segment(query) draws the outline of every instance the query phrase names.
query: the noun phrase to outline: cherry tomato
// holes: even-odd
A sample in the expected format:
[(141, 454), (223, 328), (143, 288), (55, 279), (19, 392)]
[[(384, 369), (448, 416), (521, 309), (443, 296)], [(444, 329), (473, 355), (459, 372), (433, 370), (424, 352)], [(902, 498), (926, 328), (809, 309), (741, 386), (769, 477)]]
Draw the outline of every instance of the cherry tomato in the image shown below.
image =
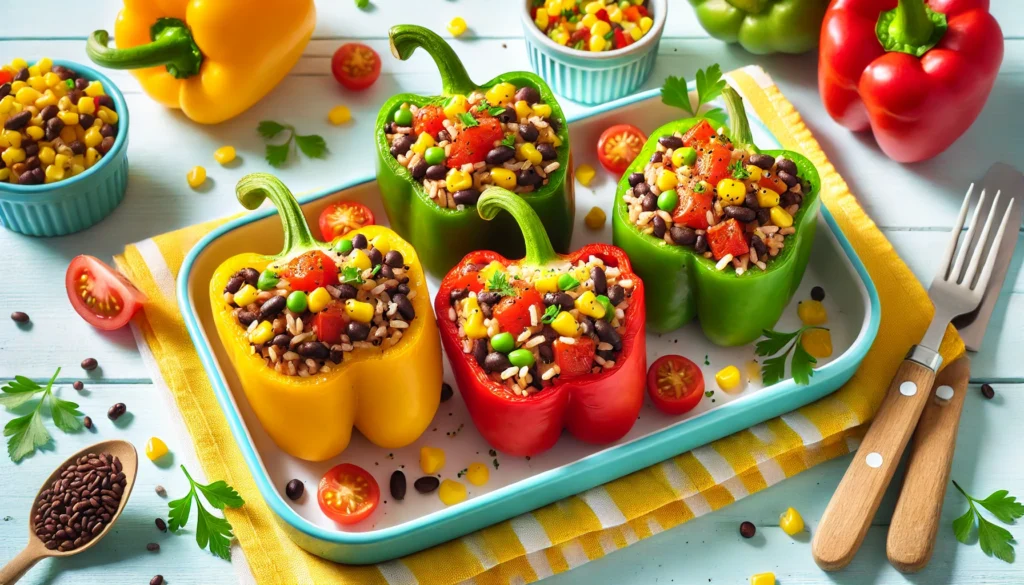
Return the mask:
[(696, 163), (696, 170), (698, 175), (706, 181), (713, 187), (716, 186), (721, 179), (731, 176), (731, 172), (729, 166), (732, 161), (732, 153), (730, 149), (720, 144), (712, 144), (698, 150), (698, 157)]
[(314, 250), (293, 258), (288, 264), (283, 272), (283, 276), (287, 278), (292, 288), (306, 292), (310, 292), (321, 286), (338, 284), (338, 272), (336, 263), (325, 253), (319, 250)]
[(446, 118), (442, 108), (436, 105), (428, 105), (418, 109), (417, 113), (415, 114), (413, 127), (414, 133), (413, 138), (424, 132), (428, 133), (432, 137), (436, 138), (439, 132), (445, 128), (443, 123)]
[(91, 325), (99, 329), (109, 331), (118, 329), (126, 325), (146, 301), (146, 297), (125, 277), (98, 258), (86, 255), (79, 255), (72, 260), (67, 270), (65, 282), (69, 300), (77, 313)]
[(0, 70), (0, 85), (13, 81), (14, 75), (10, 71), (4, 70)]
[(375, 223), (375, 219), (371, 210), (363, 204), (350, 201), (341, 201), (330, 205), (323, 210), (319, 217), (319, 226), (323, 240), (329, 242), (352, 231)]
[(381, 70), (381, 60), (378, 54), (369, 46), (359, 43), (346, 43), (340, 46), (332, 57), (331, 68), (334, 78), (345, 88), (356, 91), (363, 90), (371, 86), (379, 77)]
[(718, 134), (706, 119), (702, 119), (687, 131), (683, 136), (683, 140), (684, 146), (690, 147), (694, 147), (698, 144), (706, 143)]
[(566, 344), (559, 340), (555, 340), (553, 344), (555, 363), (560, 368), (560, 377), (571, 377), (590, 373), (593, 366), (596, 349), (596, 343), (589, 336), (581, 336), (572, 344)]
[(326, 309), (322, 310), (313, 317), (312, 324), (312, 329), (319, 341), (329, 344), (333, 344), (340, 343), (341, 337), (348, 322), (348, 319), (345, 314), (343, 304), (339, 302), (331, 302)]
[(502, 331), (506, 331), (516, 337), (527, 327), (531, 326), (530, 306), (535, 306), (539, 317), (544, 311), (541, 296), (534, 288), (519, 287), (516, 294), (503, 297), (495, 306), (493, 310), (493, 317), (498, 320)]
[(368, 517), (375, 509), (379, 503), (380, 491), (376, 480), (365, 470), (353, 464), (343, 463), (332, 468), (320, 479), (317, 495), (319, 505), (324, 514), (339, 524), (354, 524)]
[(735, 219), (729, 219), (708, 228), (707, 233), (708, 243), (714, 257), (717, 261), (727, 254), (731, 254), (737, 258), (747, 254), (750, 250), (744, 233), (744, 227)]
[(606, 129), (600, 136), (597, 147), (599, 160), (608, 171), (616, 175), (621, 175), (633, 161), (642, 149), (647, 137), (641, 130), (634, 126), (627, 124), (617, 124)]
[(786, 192), (788, 190), (788, 186), (780, 179), (769, 171), (764, 171), (761, 178), (758, 182), (758, 185), (781, 194)]
[(675, 415), (682, 414), (691, 410), (699, 403), (704, 393), (705, 384), (702, 372), (696, 364), (683, 356), (675, 355), (665, 355), (655, 361), (647, 372), (647, 390), (655, 407), (666, 414)]
[(504, 132), (501, 123), (493, 117), (479, 118), (479, 124), (461, 131), (452, 142), (452, 147), (446, 164), (450, 168), (458, 168), (467, 163), (474, 164), (485, 160), (487, 152), (494, 148), (495, 143), (501, 141), (504, 137)]
[(689, 186), (683, 189), (676, 189), (679, 196), (679, 202), (673, 214), (673, 222), (695, 229), (707, 229), (709, 224), (707, 218), (707, 212), (712, 208), (712, 196), (710, 191), (696, 192)]

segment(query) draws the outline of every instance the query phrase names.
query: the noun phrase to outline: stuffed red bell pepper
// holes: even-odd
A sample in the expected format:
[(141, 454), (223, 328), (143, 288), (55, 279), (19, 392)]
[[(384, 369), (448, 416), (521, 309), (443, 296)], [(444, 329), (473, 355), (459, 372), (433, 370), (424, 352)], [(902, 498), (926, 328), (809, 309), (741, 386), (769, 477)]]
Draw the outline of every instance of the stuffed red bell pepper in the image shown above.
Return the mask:
[(480, 216), (490, 221), (502, 210), (508, 211), (520, 226), (526, 246), (526, 258), (514, 262), (492, 251), (472, 252), (444, 277), (435, 301), (443, 343), (459, 388), (477, 428), (490, 444), (504, 453), (521, 456), (535, 455), (553, 446), (564, 428), (583, 441), (603, 444), (623, 437), (633, 425), (643, 402), (646, 359), (643, 283), (632, 271), (628, 257), (620, 248), (603, 244), (590, 244), (568, 255), (556, 255), (539, 217), (522, 198), (500, 187), (489, 187), (476, 203)]
[(969, 128), (980, 112), (992, 88), (1003, 57), (1003, 37), (999, 25), (989, 12), (989, 0), (892, 0), (835, 0), (827, 11), (821, 31), (819, 65), (819, 89), (826, 109), (836, 121), (854, 131), (871, 129), (884, 154), (899, 162), (914, 162), (930, 158), (942, 152)]

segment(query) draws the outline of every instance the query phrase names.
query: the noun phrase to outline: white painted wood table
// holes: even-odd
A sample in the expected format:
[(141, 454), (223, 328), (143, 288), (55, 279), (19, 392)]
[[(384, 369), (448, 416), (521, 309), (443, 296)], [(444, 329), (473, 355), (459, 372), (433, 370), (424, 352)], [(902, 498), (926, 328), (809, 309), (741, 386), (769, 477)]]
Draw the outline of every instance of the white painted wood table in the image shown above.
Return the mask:
[[(101, 335), (74, 315), (62, 286), (69, 258), (82, 252), (108, 259), (132, 241), (239, 211), (232, 188), (241, 175), (266, 168), (255, 126), (263, 118), (283, 120), (327, 138), (332, 154), (324, 161), (294, 161), (278, 174), (296, 191), (314, 190), (373, 172), (373, 150), (365, 147), (380, 103), (397, 90), (431, 94), (440, 87), (435, 71), (423, 54), (403, 63), (388, 56), (386, 32), (393, 23), (414, 22), (442, 30), (451, 16), (463, 15), (471, 30), (455, 43), (473, 77), (482, 81), (501, 71), (529, 68), (513, 1), (378, 0), (372, 11), (357, 11), (351, 0), (320, 2), (317, 31), (303, 58), (284, 83), (251, 111), (218, 127), (200, 127), (147, 99), (130, 74), (111, 72), (131, 107), (131, 173), (126, 200), (110, 218), (84, 233), (53, 239), (28, 238), (0, 229), (0, 270), (9, 280), (0, 297), (0, 312), (25, 311), (32, 316), (33, 327), (23, 331), (5, 317), (0, 322), (0, 379), (18, 374), (45, 381), (61, 365), (61, 394), (74, 397), (70, 382), (84, 378), (88, 389), (75, 397), (98, 424), (99, 434), (57, 435), (55, 448), (16, 465), (0, 456), (0, 560), (11, 559), (24, 544), (30, 498), (50, 469), (64, 456), (104, 435), (126, 438), (141, 447), (150, 435), (173, 437), (169, 414), (155, 393), (129, 331)], [(657, 87), (667, 74), (692, 75), (696, 69), (717, 61), (726, 70), (751, 63), (763, 65), (798, 109), (866, 209), (921, 280), (929, 280), (935, 267), (931, 252), (945, 242), (967, 184), (981, 177), (991, 162), (1002, 159), (1024, 169), (1024, 119), (1019, 110), (1024, 92), (1024, 15), (1017, 0), (991, 0), (1006, 37), (1006, 54), (991, 98), (975, 125), (945, 154), (925, 163), (903, 166), (885, 159), (869, 136), (852, 135), (828, 118), (818, 99), (815, 55), (758, 57), (706, 37), (684, 1), (673, 2), (656, 69), (646, 87)], [(935, 557), (925, 572), (905, 578), (885, 561), (885, 535), (894, 500), (890, 493), (855, 563), (840, 573), (826, 575), (813, 564), (807, 539), (790, 539), (777, 526), (779, 512), (792, 504), (801, 510), (812, 531), (849, 461), (846, 457), (820, 466), (726, 508), (550, 579), (551, 584), (692, 583), (743, 583), (755, 572), (774, 571), (783, 585), (803, 583), (1024, 583), (1024, 568), (985, 557), (978, 547), (956, 543), (948, 524), (966, 508), (954, 490), (947, 497)], [(983, 351), (974, 357), (971, 392), (966, 405), (952, 477), (978, 496), (1001, 488), (1024, 497), (1024, 458), (1020, 453), (1024, 409), (1024, 277), (1020, 270), (1024, 246), (1019, 246)], [(173, 536), (155, 531), (153, 519), (166, 514), (166, 503), (152, 489), (162, 483), (173, 496), (185, 489), (179, 470), (142, 464), (135, 497), (116, 531), (88, 554), (61, 562), (44, 561), (23, 579), (25, 583), (78, 582), (145, 583), (159, 572), (172, 583), (233, 584), (238, 578), (226, 563), (197, 548), (191, 535)], [(0, 18), (0, 59), (49, 57), (85, 61), (85, 37), (94, 29), (111, 27), (121, 1), (34, 0), (31, 17), (6, 5)], [(345, 39), (362, 39), (384, 56), (383, 74), (373, 89), (357, 95), (341, 91), (329, 74), (329, 58)], [(212, 160), (213, 150), (227, 143), (237, 146), (243, 164), (223, 169)], [(340, 102), (353, 109), (354, 122), (339, 128), (325, 125), (326, 111)], [(188, 189), (184, 174), (197, 163), (208, 167), (211, 178), (199, 192)], [(114, 428), (104, 415), (111, 403), (125, 401), (133, 417)], [(759, 526), (756, 539), (741, 540), (737, 525), (745, 519)], [(96, 357), (102, 367), (86, 376), (77, 365), (85, 357)], [(994, 384), (997, 399), (983, 401), (976, 386), (984, 381)], [(159, 553), (146, 552), (145, 542), (160, 542)], [(562, 102), (570, 116), (583, 108)], [(186, 446), (171, 441), (171, 450), (182, 454)]]

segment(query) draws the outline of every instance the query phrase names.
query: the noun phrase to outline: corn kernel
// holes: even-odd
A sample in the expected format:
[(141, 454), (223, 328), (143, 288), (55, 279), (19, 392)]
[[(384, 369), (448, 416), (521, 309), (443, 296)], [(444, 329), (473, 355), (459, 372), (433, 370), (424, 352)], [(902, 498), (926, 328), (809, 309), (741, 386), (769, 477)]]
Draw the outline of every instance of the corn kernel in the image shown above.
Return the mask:
[(50, 183), (62, 180), (64, 179), (66, 174), (64, 168), (56, 165), (48, 165), (44, 173), (45, 175), (45, 182)]
[(551, 35), (552, 40), (556, 42), (561, 45), (567, 45), (570, 35), (564, 31), (559, 29)]
[(824, 325), (827, 321), (827, 313), (822, 303), (816, 300), (805, 300), (798, 303), (797, 313), (802, 323), (806, 325)]
[(535, 289), (540, 293), (557, 292), (558, 290), (558, 275), (550, 275), (548, 276), (542, 277), (535, 279), (534, 284)]
[(514, 98), (516, 88), (513, 84), (506, 82), (501, 82), (488, 89), (485, 96), (490, 104), (503, 107), (511, 103)]
[(85, 166), (78, 164), (72, 164), (69, 172), (70, 176), (75, 176), (85, 171)]
[(493, 261), (479, 271), (478, 276), (482, 282), (487, 282), (491, 281), (495, 274), (499, 272), (504, 272), (505, 268), (500, 262)]
[(575, 174), (576, 178), (583, 186), (589, 186), (596, 174), (595, 168), (587, 164), (582, 164), (577, 167)]
[[(524, 100), (520, 100), (515, 103), (514, 108), (516, 111), (517, 117), (520, 119), (526, 118), (530, 116), (532, 112), (531, 106)], [(0, 113), (2, 113), (2, 109), (0, 109)]]
[(85, 134), (86, 130), (79, 125), (75, 125), (77, 126), (72, 127), (76, 140), (83, 142), (85, 141)]
[(760, 207), (765, 208), (772, 208), (778, 206), (780, 201), (780, 196), (777, 192), (761, 187), (756, 192), (756, 196)]
[(391, 249), (391, 242), (388, 236), (382, 234), (373, 238), (370, 242), (374, 248), (378, 250), (382, 255), (386, 255)]
[(103, 121), (108, 124), (114, 125), (118, 123), (119, 117), (115, 111), (110, 109), (105, 106), (101, 106), (97, 113), (97, 117)]
[(28, 70), (30, 78), (40, 76), (41, 72), (37, 64), (35, 65), (28, 66)]
[(4, 168), (0, 168), (0, 182), (5, 182), (9, 180), (11, 176), (11, 172), (10, 169)]
[(52, 69), (53, 61), (49, 58), (45, 57), (38, 60), (35, 64), (35, 66), (40, 73), (40, 74), (44, 74), (49, 73)]
[(776, 583), (775, 575), (772, 573), (759, 573), (751, 576), (750, 581), (750, 585), (775, 585)]
[(269, 321), (262, 321), (249, 335), (249, 341), (255, 345), (261, 345), (270, 341), (274, 337), (273, 324)]
[(11, 61), (10, 65), (16, 72), (28, 67), (28, 63), (22, 58), (15, 58)]
[(588, 290), (579, 296), (574, 303), (577, 310), (581, 313), (595, 319), (600, 319), (604, 318), (606, 311), (605, 307), (598, 301), (593, 291)]
[(517, 179), (515, 173), (511, 170), (500, 167), (496, 167), (491, 170), (490, 173), (491, 178), (494, 183), (499, 186), (510, 190), (515, 188), (517, 184)]
[(100, 159), (100, 155), (96, 148), (87, 148), (85, 155), (84, 164), (85, 168), (90, 168)]
[(804, 522), (800, 514), (794, 508), (790, 507), (784, 513), (780, 515), (780, 526), (788, 535), (793, 536), (803, 531), (804, 529)]
[(645, 34), (651, 29), (653, 24), (653, 20), (649, 17), (645, 16), (640, 19), (639, 24), (639, 28), (643, 31), (641, 32)]
[(31, 87), (23, 87), (15, 93), (15, 101), (23, 105), (28, 105), (33, 103), (42, 96), (42, 93)]
[(749, 164), (744, 167), (749, 176), (749, 180), (753, 182), (759, 181), (762, 177), (762, 169), (755, 165)]
[(532, 106), (532, 112), (533, 114), (542, 118), (547, 118), (551, 116), (552, 112), (551, 106), (546, 104), (536, 104)]
[(770, 208), (769, 215), (773, 224), (782, 228), (791, 227), (793, 224), (793, 217), (785, 210), (778, 206)]
[(803, 347), (809, 354), (815, 358), (826, 358), (831, 356), (833, 352), (831, 337), (829, 329), (818, 328), (806, 330), (801, 337), (801, 343)]
[(489, 481), (489, 470), (486, 464), (478, 462), (476, 462), (469, 465), (465, 474), (465, 478), (473, 485), (478, 486), (483, 486)]
[(85, 164), (85, 155), (75, 155), (71, 157), (68, 166), (72, 167), (76, 165), (80, 165), (80, 166)]
[(62, 96), (58, 101), (58, 108), (62, 111), (70, 111), (73, 105), (69, 96)]
[(61, 130), (60, 137), (65, 144), (69, 144), (75, 140), (79, 140), (79, 138), (75, 128), (77, 126), (66, 126)]
[(169, 452), (168, 448), (165, 442), (156, 437), (151, 437), (147, 443), (145, 448), (146, 456), (152, 461), (158, 460)]
[(473, 184), (472, 176), (468, 173), (457, 169), (451, 169), (446, 176), (446, 188), (451, 193), (471, 188)]
[(446, 459), (444, 450), (440, 448), (426, 446), (420, 448), (420, 463), (421, 469), (425, 474), (430, 475), (438, 473), (445, 465)]
[(207, 173), (205, 168), (201, 166), (195, 166), (187, 173), (187, 181), (190, 187), (194, 189), (199, 187), (205, 182)]
[(46, 165), (49, 165), (53, 164), (55, 157), (55, 152), (53, 148), (49, 146), (45, 146), (40, 148), (38, 156), (41, 162)]
[(733, 365), (729, 365), (716, 373), (715, 378), (716, 382), (721, 389), (727, 391), (731, 391), (739, 387), (741, 381), (739, 369)]
[(78, 100), (77, 105), (78, 110), (79, 114), (87, 114), (92, 115), (96, 113), (95, 101), (91, 98), (87, 97), (83, 97)]
[(352, 266), (361, 271), (369, 269), (372, 267), (372, 263), (365, 252), (360, 249), (355, 249), (349, 256), (347, 264), (348, 266)]
[(245, 284), (235, 293), (233, 298), (236, 305), (240, 307), (244, 307), (255, 302), (259, 293), (257, 289), (249, 284)]
[(589, 39), (589, 50), (592, 52), (599, 52), (603, 51), (607, 43), (606, 39), (602, 36), (598, 35), (592, 35)]
[(580, 27), (585, 28), (589, 30), (598, 20), (594, 14), (587, 13), (580, 21)]
[(236, 152), (235, 147), (228, 145), (218, 148), (213, 155), (215, 161), (222, 165), (227, 165), (236, 159)]
[(644, 36), (644, 31), (638, 26), (634, 26), (636, 27), (631, 28), (629, 32), (630, 36), (633, 41), (637, 41)]
[(538, 8), (535, 17), (534, 21), (538, 28), (542, 30), (542, 31), (547, 29), (550, 22), (549, 17), (548, 11), (544, 8)]
[(351, 113), (349, 108), (344, 105), (337, 105), (330, 110), (328, 114), (328, 121), (333, 125), (339, 125), (347, 123), (351, 120)]
[(459, 114), (467, 112), (469, 108), (468, 100), (465, 95), (457, 94), (449, 98), (443, 107), (443, 111), (446, 117), (454, 120)]
[(422, 156), (423, 156), (427, 148), (434, 146), (436, 143), (433, 137), (428, 132), (421, 132), (419, 135), (415, 143), (411, 146), (411, 150)]
[(43, 139), (45, 132), (41, 127), (35, 126), (31, 126), (25, 129), (26, 134), (32, 139), (37, 141)]
[(556, 133), (552, 136), (552, 145), (557, 148), (563, 144), (563, 142)]
[(39, 92), (43, 92), (47, 89), (47, 85), (43, 77), (37, 75), (29, 78), (27, 82), (29, 87), (34, 89)]
[(106, 95), (101, 81), (91, 81), (89, 83), (84, 91), (85, 95), (91, 97), (96, 97)]
[(606, 214), (604, 210), (598, 206), (594, 206), (586, 215), (584, 219), (584, 223), (589, 229), (598, 230), (602, 228), (606, 222)]
[(9, 147), (3, 151), (0, 157), (7, 165), (9, 167), (16, 163), (23, 162), (26, 157), (24, 149), (13, 147)]
[(455, 17), (448, 23), (447, 28), (452, 36), (457, 37), (465, 33), (467, 29), (467, 24), (462, 17)]
[(538, 165), (542, 162), (543, 158), (541, 154), (532, 143), (525, 142), (519, 144), (517, 147), (516, 158), (520, 160), (526, 160), (534, 165)]
[(617, 7), (612, 7), (608, 12), (608, 17), (610, 22), (615, 23), (621, 23), (623, 18), (622, 11)]
[(71, 162), (69, 156), (65, 154), (58, 153), (55, 157), (54, 164), (61, 168), (68, 168)]
[(604, 4), (605, 3), (597, 1), (593, 1), (586, 4), (583, 10), (588, 14), (592, 15), (596, 14), (599, 10), (603, 8)]
[(314, 313), (318, 313), (325, 309), (332, 299), (330, 294), (325, 287), (318, 287), (308, 295), (307, 306), (308, 310)]
[(552, 328), (560, 335), (567, 337), (578, 337), (580, 334), (578, 323), (571, 313), (562, 310), (551, 323)]
[(675, 188), (678, 184), (678, 180), (674, 171), (667, 170), (663, 169), (660, 173), (656, 181), (657, 187), (663, 192)]
[(46, 86), (52, 88), (57, 86), (62, 83), (60, 76), (55, 73), (51, 72), (46, 72), (43, 76)]
[(16, 81), (12, 83), (11, 94), (15, 94), (23, 88), (28, 87), (27, 83), (23, 81)]
[(464, 484), (454, 480), (446, 479), (441, 482), (438, 492), (438, 495), (441, 501), (447, 506), (451, 506), (459, 503), (463, 501), (467, 498), (467, 490)]
[(484, 324), (484, 318), (476, 297), (467, 297), (464, 302), (463, 311), (466, 315), (466, 320), (463, 326), (463, 330), (469, 339), (480, 339), (488, 337), (488, 330)]
[(599, 36), (603, 38), (607, 33), (611, 31), (611, 27), (609, 23), (601, 20), (599, 20), (591, 26), (591, 34), (594, 36)]
[(72, 127), (78, 125), (79, 121), (79, 114), (68, 111), (61, 111), (63, 112), (58, 112), (57, 117), (64, 123), (66, 127), (68, 126)]
[(103, 138), (98, 128), (91, 127), (86, 131), (84, 133), (84, 139), (83, 141), (87, 148), (97, 147), (102, 142)]
[(4, 115), (8, 114), (12, 112), (15, 101), (14, 96), (8, 95), (0, 100), (0, 115)]
[(373, 319), (374, 313), (374, 306), (369, 303), (358, 301), (354, 299), (347, 299), (345, 302), (345, 314), (351, 319), (363, 323), (369, 323)]
[(3, 134), (9, 146), (15, 148), (20, 148), (22, 144), (22, 137), (19, 131), (13, 130), (4, 130)]
[(58, 103), (58, 98), (51, 89), (46, 89), (41, 97), (35, 101), (33, 105), (40, 110), (50, 105), (54, 105)]
[(744, 183), (730, 178), (725, 178), (720, 180), (716, 186), (716, 190), (719, 197), (722, 201), (723, 205), (742, 205), (745, 199), (746, 191), (746, 187)]

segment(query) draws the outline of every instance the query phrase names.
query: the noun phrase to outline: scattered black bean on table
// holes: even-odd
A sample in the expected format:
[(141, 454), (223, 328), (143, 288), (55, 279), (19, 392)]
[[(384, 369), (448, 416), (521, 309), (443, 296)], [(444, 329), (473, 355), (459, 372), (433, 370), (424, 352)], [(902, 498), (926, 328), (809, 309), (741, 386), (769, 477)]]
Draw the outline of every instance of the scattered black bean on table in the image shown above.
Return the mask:
[(161, 485), (156, 485), (154, 489), (157, 494), (162, 497), (166, 497), (166, 489)]
[(440, 401), (445, 402), (452, 398), (453, 394), (453, 389), (451, 385), (447, 383), (442, 383)]
[(80, 380), (73, 382), (73, 387), (76, 391), (80, 391), (84, 389), (84, 383)]
[(981, 392), (984, 398), (988, 399), (992, 399), (995, 394), (993, 387), (989, 383), (984, 383), (981, 387)]
[(83, 419), (83, 424), (86, 429), (92, 429), (93, 427), (93, 422), (91, 418), (92, 417), (86, 416)]
[(752, 538), (756, 533), (756, 528), (753, 523), (748, 521), (743, 521), (740, 526), (740, 533), (743, 538)]
[(150, 585), (162, 585), (164, 584), (164, 580), (163, 576), (158, 574), (153, 577), (150, 581)]
[(816, 286), (811, 289), (811, 298), (816, 301), (823, 301), (825, 297), (825, 292), (823, 288), (819, 286)]
[(440, 482), (438, 478), (433, 476), (425, 476), (418, 479), (414, 482), (414, 487), (419, 493), (424, 494), (432, 493), (434, 491), (439, 487)]
[(108, 417), (111, 421), (116, 420), (126, 413), (126, 405), (123, 403), (115, 403), (108, 411)]
[(304, 490), (304, 485), (299, 479), (292, 479), (287, 484), (285, 489), (286, 495), (290, 500), (295, 501), (302, 497)]
[(391, 495), (394, 500), (399, 501), (403, 500), (406, 494), (407, 488), (407, 484), (405, 475), (401, 470), (396, 470), (391, 474), (389, 485)]
[(96, 369), (98, 365), (98, 361), (94, 358), (85, 358), (81, 363), (82, 368), (87, 371), (91, 371)]
[(70, 551), (82, 546), (101, 533), (110, 522), (118, 509), (126, 484), (126, 477), (122, 470), (122, 464), (115, 455), (88, 453), (65, 467), (58, 478), (37, 496), (37, 506), (33, 520), (35, 533), (49, 550)]
[(11, 314), (11, 319), (19, 323), (26, 323), (30, 321), (29, 315), (26, 313), (20, 311), (16, 311)]
[(146, 545), (147, 550), (151, 552), (157, 552), (161, 549), (159, 544), (154, 542), (151, 542)]

